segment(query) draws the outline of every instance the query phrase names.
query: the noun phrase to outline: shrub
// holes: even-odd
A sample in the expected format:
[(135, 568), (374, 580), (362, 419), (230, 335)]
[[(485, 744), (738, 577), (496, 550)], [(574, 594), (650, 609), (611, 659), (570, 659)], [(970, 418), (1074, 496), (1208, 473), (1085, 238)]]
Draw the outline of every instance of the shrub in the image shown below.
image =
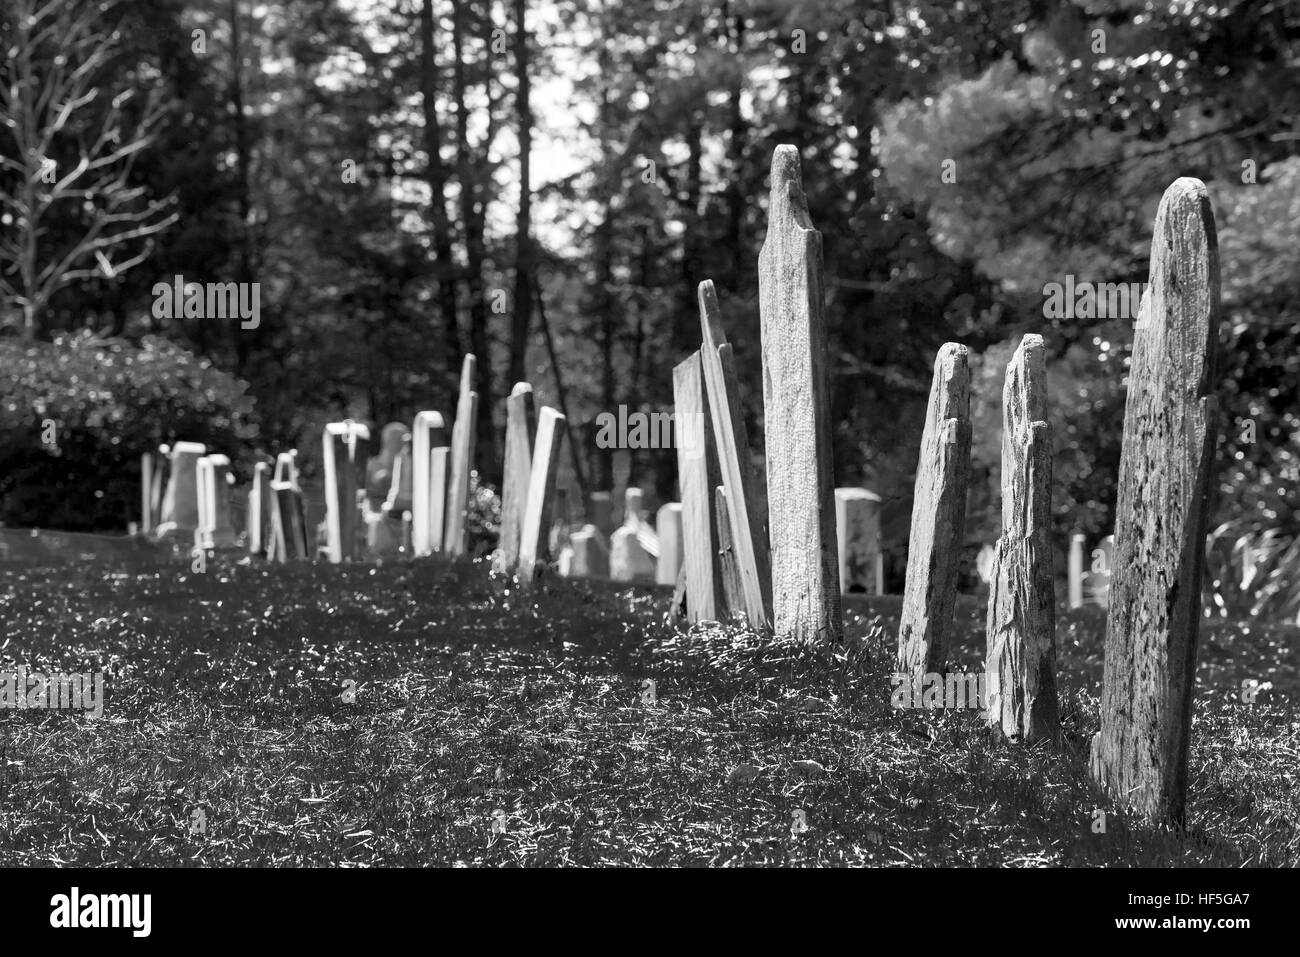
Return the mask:
[(0, 342), (0, 512), (0, 524), (86, 531), (121, 531), (140, 514), (140, 454), (179, 439), (201, 442), (237, 460), (256, 434), (247, 384), (167, 340), (147, 336), (139, 345), (84, 332), (41, 343)]

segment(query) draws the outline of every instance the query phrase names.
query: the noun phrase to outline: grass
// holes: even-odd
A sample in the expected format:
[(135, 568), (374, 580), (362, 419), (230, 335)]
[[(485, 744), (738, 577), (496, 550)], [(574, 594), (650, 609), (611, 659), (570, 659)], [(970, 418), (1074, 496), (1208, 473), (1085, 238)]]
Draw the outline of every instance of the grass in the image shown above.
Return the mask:
[[(680, 632), (663, 624), (666, 593), (561, 579), (524, 594), (477, 564), (422, 561), (369, 566), (252, 566), (221, 562), (193, 575), (188, 564), (128, 570), (99, 566), (0, 570), (0, 671), (105, 671), (107, 688), (103, 718), (49, 711), (0, 711), (0, 864), (85, 866), (704, 865), (1295, 866), (1300, 859), (1297, 791), (1300, 628), (1207, 622), (1203, 627), (1186, 833), (1130, 825), (1086, 779), (1086, 744), (1096, 728), (1104, 615), (1094, 608), (1058, 619), (1058, 669), (1065, 737), (1061, 749), (1007, 747), (991, 738), (975, 712), (891, 711), (888, 694), (899, 599), (855, 601), (846, 612), (848, 639), (842, 648), (805, 648), (711, 625)], [(960, 601), (956, 669), (980, 668), (984, 613), (973, 599)], [(1241, 680), (1253, 678), (1275, 686), (1251, 705), (1241, 701)], [(642, 680), (656, 681), (657, 704), (640, 703)], [(1093, 833), (1096, 810), (1106, 812), (1105, 833)], [(355, 702), (341, 700), (346, 681), (356, 681)], [(801, 809), (808, 829), (791, 829)], [(492, 832), (498, 809), (505, 833)]]

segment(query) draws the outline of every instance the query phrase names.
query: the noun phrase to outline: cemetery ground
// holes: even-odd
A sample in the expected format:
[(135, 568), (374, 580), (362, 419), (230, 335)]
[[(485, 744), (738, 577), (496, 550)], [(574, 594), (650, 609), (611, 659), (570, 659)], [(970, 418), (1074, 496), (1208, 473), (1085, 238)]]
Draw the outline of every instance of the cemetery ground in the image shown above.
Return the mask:
[[(996, 742), (976, 711), (893, 710), (889, 693), (901, 598), (847, 599), (845, 644), (819, 647), (760, 639), (741, 628), (703, 624), (680, 630), (664, 623), (669, 590), (551, 577), (523, 592), (480, 562), (425, 560), (367, 564), (239, 565), (225, 559), (194, 575), (188, 566), (9, 568), (0, 571), (0, 668), (50, 672), (105, 671), (104, 714), (98, 719), (60, 711), (0, 711), (0, 865), (329, 866), (465, 865), (1296, 866), (1300, 861), (1298, 628), (1250, 623), (1203, 623), (1190, 760), (1189, 830), (1182, 833), (1128, 824), (1087, 779), (1087, 743), (1097, 729), (1105, 610), (1060, 611), (1056, 640), (1063, 737), (1060, 748)], [(985, 606), (965, 595), (958, 600), (953, 670), (982, 668)], [(1273, 683), (1250, 704), (1240, 690), (1247, 679)], [(644, 680), (655, 681), (655, 703), (642, 702)]]

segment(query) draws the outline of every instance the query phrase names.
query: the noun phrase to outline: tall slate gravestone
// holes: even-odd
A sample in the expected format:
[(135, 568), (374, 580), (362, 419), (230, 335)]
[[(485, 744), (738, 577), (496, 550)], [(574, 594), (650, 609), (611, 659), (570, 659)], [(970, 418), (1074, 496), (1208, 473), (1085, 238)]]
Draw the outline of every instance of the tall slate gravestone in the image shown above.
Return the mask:
[(230, 463), (227, 456), (219, 454), (211, 454), (200, 458), (196, 464), (196, 477), (198, 489), (199, 521), (195, 542), (205, 549), (234, 547), (236, 540), (229, 500), (230, 488)]
[(678, 475), (682, 508), (682, 562), (686, 611), (688, 621), (717, 620), (725, 614), (726, 607), (718, 563), (718, 521), (713, 499), (715, 489), (720, 481), (713, 447), (712, 428), (707, 414), (701, 360), (697, 351), (673, 369), (675, 416), (680, 431), (685, 423), (697, 424), (702, 433), (695, 442), (677, 441)]
[(964, 345), (948, 342), (938, 351), (916, 473), (906, 579), (898, 643), (898, 669), (916, 678), (945, 671), (955, 602), (959, 564), (963, 543), (971, 441), (968, 351)]
[(467, 548), (466, 522), (470, 483), (470, 474), (473, 468), (479, 395), (472, 388), (476, 367), (476, 356), (467, 353), (463, 363), (456, 417), (453, 427), (449, 475), (447, 485), (443, 543), (445, 552), (452, 557), (463, 555)]
[(565, 434), (566, 417), (552, 408), (544, 406), (539, 416), (531, 463), (530, 475), (521, 534), (518, 577), (523, 582), (532, 582), (549, 560), (549, 535), (552, 523), (558, 463)]
[(1055, 615), (1051, 500), (1052, 466), (1051, 434), (1047, 419), (1047, 387), (1045, 351), (1041, 335), (1025, 335), (1007, 369), (1004, 389), (1001, 469), (1002, 499), (1001, 535), (995, 548), (987, 620), (987, 719), (1007, 740), (1030, 742), (1055, 739), (1059, 736), (1054, 645)]
[[(720, 476), (727, 487), (727, 502), (731, 525), (727, 530), (739, 586), (732, 612), (743, 611), (751, 626), (761, 629), (769, 627), (772, 618), (771, 569), (766, 497), (761, 475), (756, 474), (741, 405), (740, 393), (731, 346), (726, 339), (713, 283), (707, 279), (698, 286), (698, 296), (702, 333), (702, 345), (699, 352)], [(703, 428), (679, 420), (682, 431), (688, 434), (700, 434)]]
[(1199, 179), (1179, 178), (1166, 190), (1157, 212), (1152, 241), (1149, 284), (1141, 304), (1132, 353), (1119, 475), (1099, 729), (1091, 745), (1091, 770), (1095, 779), (1145, 821), (1184, 824), (1204, 558), (1216, 438), (1216, 351), (1221, 308), (1216, 226), (1207, 190)]
[(195, 530), (199, 527), (198, 500), (198, 462), (206, 453), (206, 446), (200, 443), (182, 441), (174, 444), (171, 450), (170, 473), (161, 509), (161, 519), (156, 532), (158, 539), (174, 539), (184, 542), (187, 547), (193, 542)]
[(368, 458), (365, 470), (365, 507), (363, 516), (366, 527), (366, 549), (372, 555), (378, 557), (394, 555), (400, 548), (402, 537), (402, 512), (412, 507), (412, 464), (410, 452), (410, 434), (406, 424), (399, 422), (390, 422), (381, 430), (380, 449), (378, 455)]
[(356, 555), (360, 515), (357, 503), (358, 484), (366, 456), (362, 443), (370, 438), (369, 430), (365, 425), (348, 420), (326, 424), (322, 438), (325, 479), (324, 488), (326, 511), (326, 543), (325, 552), (330, 562), (335, 563), (353, 559)]
[(655, 580), (657, 584), (675, 585), (682, 566), (683, 555), (682, 526), (682, 503), (673, 502), (661, 506), (657, 513), (656, 529), (660, 546), (660, 550), (656, 565)]
[(536, 434), (536, 417), (532, 387), (527, 382), (518, 382), (508, 397), (499, 546), (493, 565), (498, 572), (513, 573), (518, 564), (521, 535), (531, 471), (532, 448)]
[(761, 318), (768, 497), (774, 627), (779, 636), (837, 641), (843, 636), (834, 507), (834, 491), (823, 292), (822, 236), (811, 224), (802, 187), (798, 153), (794, 146), (777, 146), (772, 159), (768, 231), (759, 258), (759, 301)]
[(449, 437), (441, 413), (426, 410), (417, 414), (413, 426), (412, 551), (417, 558), (442, 550), (446, 500), (447, 456)]

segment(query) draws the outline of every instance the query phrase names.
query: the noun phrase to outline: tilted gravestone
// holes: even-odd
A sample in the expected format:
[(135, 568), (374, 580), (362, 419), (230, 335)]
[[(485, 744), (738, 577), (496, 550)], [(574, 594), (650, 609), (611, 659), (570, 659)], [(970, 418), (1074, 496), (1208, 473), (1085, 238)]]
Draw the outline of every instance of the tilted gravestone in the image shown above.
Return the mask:
[[(727, 530), (740, 590), (730, 611), (742, 611), (755, 628), (767, 628), (772, 620), (771, 567), (767, 521), (767, 504), (762, 478), (755, 470), (741, 406), (740, 392), (731, 346), (726, 340), (713, 282), (706, 280), (698, 285), (698, 298), (702, 332), (702, 345), (699, 353), (720, 477), (727, 488), (728, 513), (731, 524)], [(703, 430), (679, 419), (679, 429), (697, 434)]]
[(1152, 241), (1149, 284), (1141, 302), (1132, 352), (1118, 485), (1099, 730), (1092, 741), (1090, 765), (1093, 778), (1146, 821), (1185, 824), (1185, 805), (1205, 548), (1216, 439), (1216, 356), (1221, 308), (1216, 226), (1207, 190), (1199, 179), (1179, 178), (1166, 190), (1157, 212)]
[(161, 520), (156, 530), (157, 538), (178, 539), (188, 545), (192, 542), (199, 523), (198, 504), (198, 462), (206, 453), (206, 446), (200, 443), (183, 441), (175, 443), (171, 450), (170, 473), (161, 509)]
[(250, 554), (264, 557), (271, 542), (271, 499), (270, 480), (271, 466), (265, 462), (257, 462), (254, 466), (253, 478), (249, 489), (246, 525), (247, 547)]
[(971, 440), (968, 351), (964, 345), (949, 342), (940, 349), (936, 359), (916, 475), (904, 597), (898, 642), (898, 670), (921, 680), (926, 673), (944, 672), (951, 631), (964, 529)]
[(545, 407), (540, 412), (531, 462), (530, 478), (525, 506), (521, 536), (518, 577), (522, 582), (533, 581), (550, 558), (549, 541), (554, 505), (557, 467), (565, 434), (566, 417), (553, 408)]
[(718, 533), (714, 491), (720, 480), (713, 444), (712, 427), (707, 413), (700, 354), (696, 352), (675, 367), (673, 373), (675, 416), (680, 431), (683, 423), (697, 424), (702, 433), (691, 442), (677, 441), (678, 477), (682, 508), (682, 538), (685, 605), (688, 621), (718, 620), (726, 611), (725, 597), (722, 592), (717, 550)]
[(824, 308), (821, 235), (811, 224), (801, 183), (798, 150), (783, 144), (773, 152), (768, 228), (759, 259), (759, 300), (761, 320), (768, 498), (774, 628), (778, 636), (837, 641), (843, 636), (833, 500), (834, 490)]
[(466, 513), (469, 499), (470, 475), (473, 468), (479, 395), (472, 388), (476, 367), (476, 356), (467, 353), (463, 363), (456, 417), (453, 427), (450, 460), (445, 502), (443, 547), (446, 553), (453, 557), (464, 555), (467, 545)]

